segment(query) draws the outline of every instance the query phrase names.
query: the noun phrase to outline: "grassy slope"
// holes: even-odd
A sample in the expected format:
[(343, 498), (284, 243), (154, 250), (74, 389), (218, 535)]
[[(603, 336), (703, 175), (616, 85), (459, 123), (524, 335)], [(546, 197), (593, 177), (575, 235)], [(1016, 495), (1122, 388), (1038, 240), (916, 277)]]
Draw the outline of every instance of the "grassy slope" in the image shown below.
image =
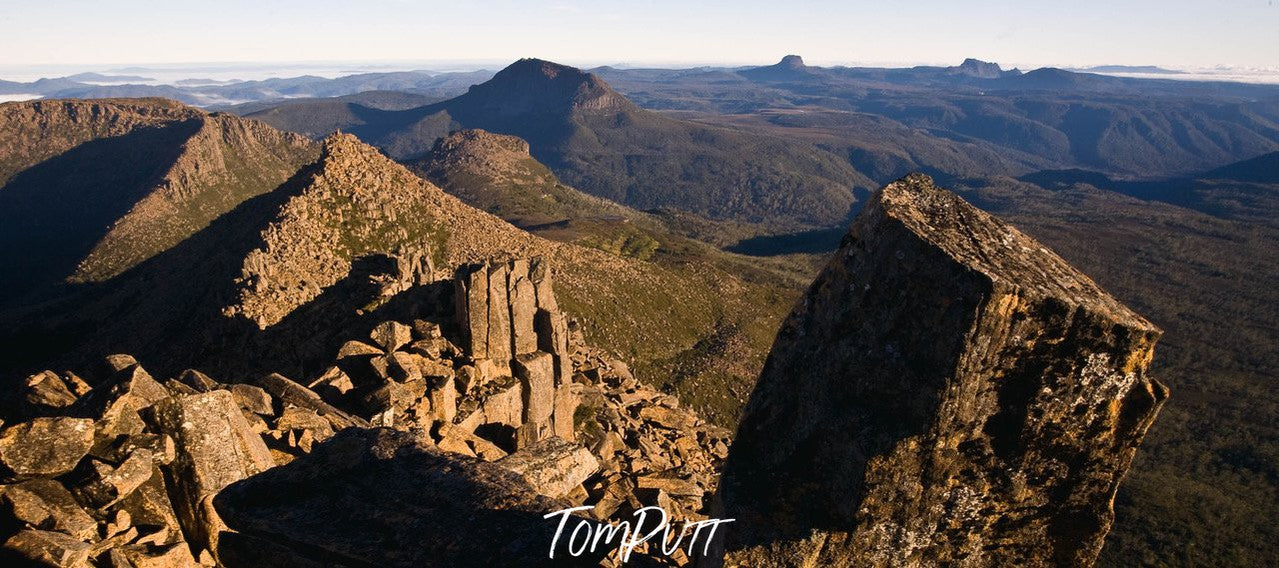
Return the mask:
[[(729, 253), (688, 236), (689, 232), (715, 231), (724, 237), (738, 228), (686, 215), (644, 213), (576, 190), (561, 183), (550, 170), (527, 154), (527, 146), (515, 137), (468, 132), (454, 134), (436, 147), (429, 159), (410, 163), (410, 167), (465, 202), (548, 239), (585, 246), (669, 272), (682, 280), (684, 289), (649, 290), (620, 282), (628, 309), (606, 312), (588, 294), (568, 293), (562, 302), (570, 313), (583, 316), (588, 322), (588, 335), (594, 343), (608, 347), (632, 363), (645, 380), (670, 389), (711, 419), (731, 428), (745, 393), (759, 372), (780, 321), (812, 274), (808, 257), (758, 258)], [(640, 334), (646, 314), (665, 313), (676, 314), (652, 333)]]

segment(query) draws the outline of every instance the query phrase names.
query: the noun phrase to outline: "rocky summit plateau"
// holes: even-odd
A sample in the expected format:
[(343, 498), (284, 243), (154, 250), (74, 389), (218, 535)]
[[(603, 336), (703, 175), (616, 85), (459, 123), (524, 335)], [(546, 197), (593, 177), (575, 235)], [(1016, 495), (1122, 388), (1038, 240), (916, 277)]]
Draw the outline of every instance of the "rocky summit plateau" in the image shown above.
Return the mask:
[[(584, 344), (579, 327), (558, 309), (547, 262), (537, 257), (468, 265), (459, 270), (440, 320), (385, 321), (337, 349), (325, 370), (300, 382), (274, 372), (247, 382), (223, 383), (195, 369), (156, 379), (134, 357), (116, 353), (81, 373), (45, 371), (27, 378), (14, 407), (26, 416), (0, 430), (0, 459), (7, 481), (0, 493), (7, 525), (18, 529), (3, 545), (8, 559), (52, 566), (440, 566), (536, 564), (550, 546), (553, 528), (541, 515), (572, 506), (588, 506), (583, 517), (603, 520), (647, 506), (659, 506), (683, 519), (703, 515), (732, 433), (707, 423), (673, 399), (637, 381), (624, 363)], [(482, 533), (500, 537), (501, 546), (479, 537)]]

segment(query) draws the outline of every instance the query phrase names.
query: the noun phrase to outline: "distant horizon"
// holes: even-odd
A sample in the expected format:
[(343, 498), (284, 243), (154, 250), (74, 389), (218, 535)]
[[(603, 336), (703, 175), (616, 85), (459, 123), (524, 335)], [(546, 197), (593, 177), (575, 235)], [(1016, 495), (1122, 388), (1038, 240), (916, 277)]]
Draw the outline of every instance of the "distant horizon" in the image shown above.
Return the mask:
[[(532, 55), (506, 59), (373, 59), (273, 61), (269, 60), (227, 61), (23, 64), (0, 64), (0, 80), (22, 82), (65, 77), (83, 73), (95, 73), (109, 75), (152, 74), (150, 83), (165, 84), (192, 78), (247, 81), (315, 75), (328, 78), (367, 73), (419, 72), (452, 73), (499, 70), (520, 59), (532, 57), (585, 69), (612, 67), (623, 69), (667, 69), (759, 67), (775, 64), (787, 55), (799, 55), (808, 66), (822, 67), (909, 68), (922, 66), (955, 67), (970, 57), (958, 57), (947, 61), (834, 61), (811, 60), (800, 53), (786, 53), (766, 62), (748, 61), (652, 61), (560, 60)], [(1082, 64), (1054, 63), (1042, 64), (1008, 63), (971, 56), (975, 59), (1000, 65), (1004, 70), (1019, 69), (1024, 72), (1045, 68), (1055, 68), (1084, 71), (1099, 67), (1156, 68), (1174, 73), (1154, 73), (1100, 72), (1107, 75), (1188, 80), (1266, 83), (1279, 83), (1279, 65), (1264, 68), (1224, 65), (1205, 67), (1118, 63)]]
[(214, 3), (125, 0), (109, 3), (64, 0), (41, 3), (12, 3), (0, 12), (0, 68), (20, 65), (106, 67), (231, 62), (238, 64), (319, 61), (512, 61), (521, 53), (575, 65), (620, 64), (639, 66), (766, 65), (791, 52), (819, 65), (911, 66), (917, 64), (953, 64), (968, 56), (1012, 67), (1089, 67), (1099, 65), (1141, 65), (1201, 69), (1222, 66), (1253, 69), (1279, 66), (1279, 43), (1273, 40), (1279, 14), (1273, 0), (1136, 0), (1119, 4), (1094, 0), (1065, 3), (953, 2), (926, 0), (888, 7), (872, 2), (820, 0), (784, 4), (754, 0), (696, 2), (652, 0), (640, 3), (615, 0), (535, 0), (474, 3), (397, 0), (374, 0), (357, 4), (332, 0), (224, 0)]

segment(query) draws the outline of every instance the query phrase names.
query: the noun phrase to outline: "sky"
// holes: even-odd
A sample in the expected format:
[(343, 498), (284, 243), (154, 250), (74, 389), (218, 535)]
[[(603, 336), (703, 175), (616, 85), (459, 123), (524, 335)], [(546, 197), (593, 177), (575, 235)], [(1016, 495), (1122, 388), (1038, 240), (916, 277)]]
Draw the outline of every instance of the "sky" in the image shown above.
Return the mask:
[(229, 0), (198, 2), (134, 0), (50, 0), (42, 2), (0, 0), (0, 67), (67, 65), (89, 66), (211, 62), (293, 62), (310, 61), (449, 62), (477, 68), (530, 56), (583, 66), (610, 64), (633, 65), (767, 64), (795, 52), (811, 64), (877, 65), (956, 64), (967, 56), (1024, 68), (1044, 66), (1078, 67), (1103, 64), (1154, 65), (1183, 69), (1225, 66), (1279, 69), (1279, 0), (1220, 0), (920, 1), (908, 2), (736, 0), (708, 2), (653, 0), (612, 1), (528, 0), (517, 2), (374, 0), (343, 2), (332, 0)]

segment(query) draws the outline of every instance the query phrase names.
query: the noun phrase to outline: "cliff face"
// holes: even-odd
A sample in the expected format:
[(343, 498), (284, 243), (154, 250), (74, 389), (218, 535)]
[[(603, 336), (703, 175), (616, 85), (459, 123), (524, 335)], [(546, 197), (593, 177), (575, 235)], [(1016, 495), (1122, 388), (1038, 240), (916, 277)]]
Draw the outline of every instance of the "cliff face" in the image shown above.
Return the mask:
[(124, 135), (140, 127), (154, 127), (197, 118), (203, 115), (203, 111), (164, 99), (101, 99), (97, 100), (63, 100), (16, 102), (0, 104), (0, 184), (7, 183), (16, 173), (75, 147), (90, 140)]
[(746, 408), (724, 472), (721, 497), (724, 517), (738, 518), (727, 538), (728, 564), (756, 566), (1045, 565), (1092, 565), (1113, 519), (1112, 499), (1137, 447), (1168, 394), (1164, 387), (1145, 373), (1160, 331), (1033, 240), (916, 174), (888, 186), (864, 210), (838, 251), (781, 329), (765, 369)]

